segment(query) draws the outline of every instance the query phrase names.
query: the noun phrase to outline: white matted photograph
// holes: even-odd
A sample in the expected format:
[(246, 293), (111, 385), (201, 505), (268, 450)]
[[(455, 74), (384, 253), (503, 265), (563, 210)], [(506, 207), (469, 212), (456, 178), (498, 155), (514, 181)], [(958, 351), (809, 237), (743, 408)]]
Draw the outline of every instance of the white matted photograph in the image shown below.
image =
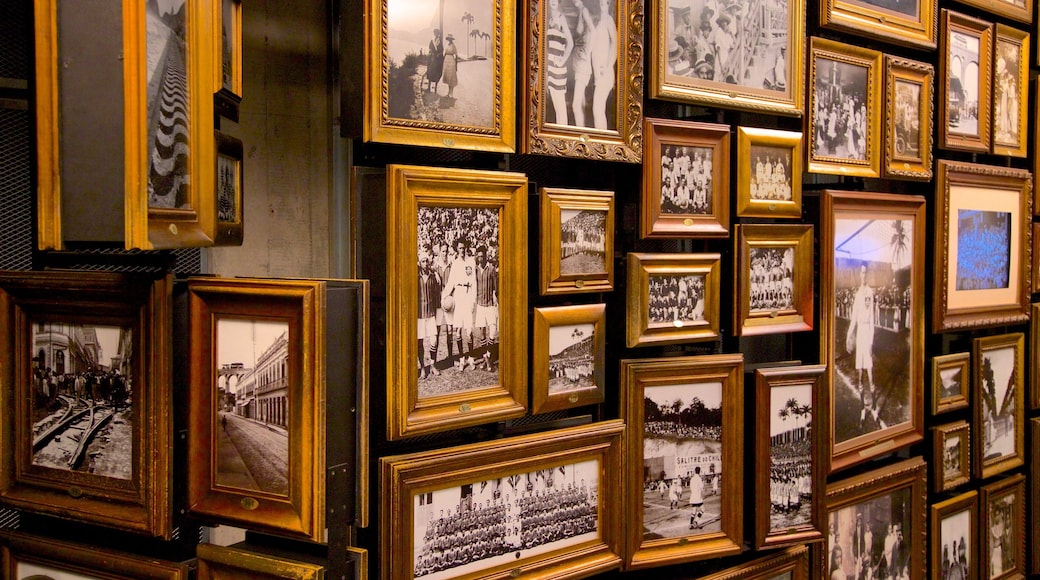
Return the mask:
[(813, 385), (808, 383), (802, 385), (776, 386), (770, 389), (770, 486), (770, 530), (787, 530), (812, 524), (813, 475), (812, 468), (812, 445)]
[(604, 274), (608, 271), (606, 250), (607, 234), (607, 219), (608, 211), (560, 209), (561, 230), (560, 239), (560, 275)]
[(696, 322), (704, 320), (705, 301), (705, 275), (650, 275), (649, 280), (649, 324), (654, 325), (673, 325), (680, 327), (690, 322)]

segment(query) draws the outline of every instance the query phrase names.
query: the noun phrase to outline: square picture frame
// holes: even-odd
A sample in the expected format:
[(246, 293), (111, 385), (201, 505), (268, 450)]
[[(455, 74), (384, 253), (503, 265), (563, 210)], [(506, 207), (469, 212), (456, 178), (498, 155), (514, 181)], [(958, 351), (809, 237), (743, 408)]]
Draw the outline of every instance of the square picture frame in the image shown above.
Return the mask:
[(701, 580), (809, 580), (809, 549), (804, 546), (797, 546), (760, 558), (748, 562), (701, 578)]
[(1025, 0), (958, 0), (963, 4), (1028, 24), (1032, 23), (1033, 15), (1033, 4)]
[(932, 427), (933, 444), (932, 449), (933, 483), (933, 490), (937, 493), (951, 490), (970, 481), (972, 472), (971, 431), (969, 423), (964, 420)]
[(1026, 527), (1025, 523), (1026, 495), (1025, 474), (1016, 474), (980, 487), (980, 529), (981, 577), (989, 579), (1024, 578), (1027, 570), (1026, 557)]
[(885, 137), (883, 171), (884, 177), (921, 180), (931, 180), (933, 175), (932, 164), (932, 146), (934, 67), (930, 64), (889, 55), (885, 55), (886, 80), (885, 85)]
[(973, 424), (973, 447), (975, 454), (975, 473), (977, 478), (983, 479), (1023, 465), (1025, 460), (1024, 382), (1025, 378), (1024, 367), (1025, 363), (1024, 336), (1021, 332), (1001, 335), (980, 337), (973, 340), (974, 385)]
[(606, 304), (590, 304), (534, 308), (532, 380), (532, 414), (536, 414), (602, 403), (605, 395), (605, 380)]
[[(526, 15), (523, 21), (525, 55), (522, 62), (526, 63), (522, 83), (525, 89), (522, 106), (523, 153), (638, 163), (642, 160), (642, 135), (644, 6), (642, 2), (631, 0), (611, 0), (584, 5), (579, 9), (573, 5), (545, 0), (530, 0), (525, 3)], [(602, 23), (609, 32), (608, 66), (592, 66), (589, 35)], [(606, 22), (600, 16), (604, 7), (609, 9)], [(582, 97), (579, 106), (574, 101), (579, 92)]]
[[(740, 15), (738, 10), (721, 10), (715, 15), (716, 4), (696, 0), (689, 3), (661, 2), (654, 5), (649, 16), (651, 35), (649, 64), (650, 72), (650, 97), (705, 106), (801, 117), (803, 110), (802, 95), (804, 62), (805, 6), (801, 1), (768, 8), (759, 14)], [(775, 44), (756, 38), (738, 39), (743, 29), (770, 27), (774, 22), (783, 24), (775, 29)], [(769, 66), (762, 71), (751, 66), (751, 54), (761, 54)], [(748, 53), (735, 46), (744, 42), (755, 45)], [(724, 52), (729, 58), (710, 58), (706, 55)], [(696, 49), (697, 38), (702, 38), (703, 50)], [(729, 38), (723, 41), (713, 40), (724, 34)]]
[[(1031, 268), (1031, 255), (1032, 178), (1029, 170), (938, 160), (934, 245), (936, 253), (934, 279), (939, 296), (933, 302), (932, 331), (941, 332), (1023, 323), (1029, 319)], [(969, 252), (962, 256), (961, 245), (969, 246)]]
[(217, 226), (214, 238), (214, 245), (242, 245), (244, 238), (244, 153), (242, 140), (220, 131), (215, 131), (216, 156), (215, 181), (216, 201), (216, 220)]
[(750, 127), (737, 127), (738, 166), (737, 171), (737, 217), (800, 218), (802, 213), (802, 169), (803, 159), (802, 132)]
[(729, 125), (646, 118), (645, 123), (646, 153), (643, 160), (643, 174), (640, 237), (647, 238), (729, 237), (729, 199), (730, 129)]
[(234, 546), (222, 546), (203, 542), (196, 547), (197, 565), (197, 580), (220, 580), (226, 578), (253, 578), (259, 580), (274, 580), (290, 578), (294, 580), (323, 580), (326, 571), (324, 566), (317, 564), (249, 550)]
[[(392, 440), (523, 416), (527, 408), (527, 180), (524, 174), (492, 171), (389, 165), (387, 177), (388, 200), (387, 215), (387, 362), (388, 438)], [(420, 319), (420, 259), (432, 259), (433, 263), (426, 275), (427, 283), (440, 277), (441, 267), (450, 267), (450, 276), (441, 282), (440, 311), (451, 312), (451, 335), (444, 329), (445, 345), (441, 349), (441, 328), (436, 328), (436, 290), (431, 290), (426, 313), (434, 316)], [(469, 329), (469, 319), (456, 315), (468, 308), (471, 313), (481, 309), (484, 316), (479, 327), (476, 313)], [(422, 320), (427, 335), (420, 353), (417, 321)], [(461, 248), (465, 254), (456, 254), (449, 263), (449, 251)], [(434, 334), (436, 355), (427, 339)], [(477, 264), (481, 248), (486, 264)], [(494, 290), (481, 299), (481, 290)]]
[(737, 302), (734, 314), (734, 334), (740, 336), (808, 331), (813, 329), (814, 312), (813, 271), (813, 225), (742, 224), (737, 227), (737, 237), (735, 241)]
[[(3, 506), (166, 539), (172, 534), (173, 405), (171, 366), (172, 276), (60, 271), (38, 272), (0, 271), (0, 414), (10, 419), (0, 423), (0, 502)], [(62, 436), (71, 430), (83, 431), (78, 439)], [(48, 427), (37, 434), (34, 426)]]
[[(820, 348), (829, 367), (830, 409), (830, 471), (833, 472), (921, 440), (924, 433), (924, 303), (922, 293), (925, 262), (925, 201), (923, 197), (893, 194), (825, 190), (822, 195)], [(872, 308), (877, 293), (884, 293), (884, 307)]]
[(974, 491), (970, 491), (936, 503), (930, 506), (931, 537), (929, 551), (929, 563), (934, 576), (938, 571), (943, 579), (958, 577), (968, 580), (978, 579), (979, 561), (977, 530), (979, 529), (978, 494)]
[(192, 577), (190, 564), (172, 562), (125, 552), (53, 539), (28, 533), (5, 530), (0, 532), (0, 576), (12, 579), (53, 577), (72, 580), (152, 580), (187, 580)]
[[(551, 570), (552, 577), (574, 578), (616, 568), (621, 564), (622, 520), (617, 507), (621, 500), (621, 463), (623, 424), (617, 420), (443, 449), (381, 458), (380, 565), (383, 580), (396, 580), (420, 576), (419, 569), (442, 573), (439, 578), (496, 578), (513, 570), (545, 573)], [(493, 520), (508, 526), (511, 532), (494, 543), (484, 558), (471, 553), (466, 563), (449, 565), (436, 556), (435, 541), (447, 535), (437, 522), (452, 523), (464, 529), (486, 527), (476, 522), (461, 523), (460, 512), (495, 512)], [(524, 509), (536, 501), (558, 500), (551, 509), (561, 513), (565, 506), (573, 508), (561, 516), (567, 521), (547, 524), (554, 527), (565, 527), (555, 539), (547, 535), (522, 538), (519, 530), (535, 525), (532, 518), (541, 517)]]
[(996, 155), (1004, 155), (1012, 157), (1026, 157), (1027, 153), (1028, 126), (1029, 112), (1028, 108), (1029, 80), (1030, 37), (1028, 32), (997, 22), (995, 30), (992, 72), (993, 110), (991, 152)]
[[(860, 177), (881, 177), (882, 107), (882, 68), (883, 56), (881, 52), (818, 37), (810, 37), (809, 72), (807, 106), (805, 127), (807, 163), (807, 172)], [(854, 111), (844, 116), (841, 111)]]
[(628, 347), (713, 340), (720, 336), (719, 302), (721, 255), (716, 253), (692, 254), (664, 254), (628, 253), (627, 326), (626, 334)]
[(552, 188), (541, 188), (541, 252), (540, 288), (543, 295), (584, 293), (611, 291), (614, 287), (615, 196), (613, 191), (604, 191)]
[[(744, 476), (742, 472), (743, 440), (741, 413), (743, 406), (743, 357), (740, 353), (621, 361), (621, 409), (626, 428), (624, 439), (624, 472), (625, 570), (630, 570), (741, 553), (743, 521), (741, 510)], [(676, 411), (672, 404), (677, 401), (682, 409)], [(674, 445), (673, 456), (665, 449)]]
[(932, 357), (931, 391), (931, 408), (932, 416), (968, 407), (970, 402), (969, 393), (971, 392), (972, 378), (970, 367), (971, 354), (967, 352), (962, 352)]
[(215, 36), (218, 52), (218, 61), (214, 69), (217, 76), (216, 85), (217, 89), (214, 95), (214, 110), (216, 115), (224, 117), (236, 123), (239, 123), (239, 107), (243, 96), (242, 65), (242, 0), (222, 0), (214, 3)]
[[(516, 150), (516, 51), (515, 30), (516, 0), (467, 0), (446, 10), (434, 0), (363, 0), (365, 20), (364, 113), (363, 140), (373, 142), (511, 153)], [(490, 34), (482, 48), (471, 35), (474, 29)], [(473, 80), (469, 86), (459, 83), (466, 74)], [(430, 56), (442, 66), (430, 66)], [(455, 45), (456, 34), (465, 48)], [(461, 86), (459, 96), (454, 95), (455, 86)], [(470, 72), (461, 74), (466, 65), (470, 65)]]
[(908, 5), (880, 0), (820, 0), (820, 24), (826, 27), (884, 41), (921, 49), (935, 49), (937, 45), (936, 37), (937, 19), (937, 0), (915, 0)]
[[(191, 369), (189, 450), (192, 456), (210, 460), (190, 462), (188, 473), (188, 507), (194, 517), (323, 542), (325, 530), (325, 329), (322, 314), (327, 303), (323, 281), (196, 278), (189, 280), (188, 293)], [(246, 452), (251, 447), (265, 450)]]
[[(827, 458), (825, 454), (827, 431), (825, 423), (827, 418), (825, 387), (826, 366), (821, 365), (755, 369), (755, 490), (755, 515), (754, 546), (759, 549), (822, 541), (825, 537), (823, 496), (826, 488)], [(795, 419), (790, 429), (787, 423), (789, 416)]]
[[(989, 22), (943, 8), (941, 14), (940, 55), (940, 93), (938, 123), (938, 146), (944, 149), (986, 153), (990, 152), (992, 111), (991, 92), (991, 68), (993, 49), (993, 25)], [(967, 67), (963, 63), (978, 63), (976, 68)]]

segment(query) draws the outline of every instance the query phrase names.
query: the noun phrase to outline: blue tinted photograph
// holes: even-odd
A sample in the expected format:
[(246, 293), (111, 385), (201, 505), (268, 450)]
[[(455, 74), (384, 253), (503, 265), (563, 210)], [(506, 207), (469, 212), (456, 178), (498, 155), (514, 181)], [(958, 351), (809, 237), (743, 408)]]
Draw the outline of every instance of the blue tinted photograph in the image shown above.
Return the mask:
[(971, 210), (958, 210), (956, 273), (956, 290), (976, 290), (1009, 288), (1009, 269), (1011, 214), (1006, 212)]

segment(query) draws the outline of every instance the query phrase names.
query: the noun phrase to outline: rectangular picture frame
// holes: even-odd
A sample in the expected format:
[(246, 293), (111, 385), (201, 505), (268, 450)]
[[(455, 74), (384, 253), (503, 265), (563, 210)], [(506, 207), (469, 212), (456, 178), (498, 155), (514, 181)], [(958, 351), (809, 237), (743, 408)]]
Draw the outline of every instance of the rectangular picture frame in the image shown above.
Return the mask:
[[(616, 508), (621, 502), (621, 440), (625, 425), (617, 420), (418, 453), (380, 458), (381, 506), (380, 512), (381, 576), (384, 580), (398, 580), (440, 572), (439, 578), (496, 578), (513, 570), (537, 574), (550, 574), (555, 578), (579, 578), (621, 566), (622, 520)], [(459, 514), (476, 510), (480, 506), (479, 512), (495, 511), (494, 520), (510, 527), (509, 534), (495, 541), (483, 558), (471, 554), (464, 564), (449, 565), (436, 556), (433, 542), (444, 535), (437, 526), (438, 520), (467, 528), (484, 529), (484, 524), (461, 524)], [(562, 531), (556, 540), (543, 535), (522, 539), (519, 530), (532, 526), (535, 515), (520, 510), (534, 498), (546, 503), (555, 513), (563, 510), (565, 501), (574, 509), (566, 515), (570, 531)], [(547, 525), (561, 528), (559, 521)]]
[(1026, 555), (1026, 476), (1019, 473), (980, 487), (980, 565), (981, 577), (988, 579), (1024, 578), (1027, 570)]
[(259, 580), (276, 580), (290, 578), (294, 580), (324, 580), (326, 570), (324, 566), (318, 564), (245, 549), (234, 546), (222, 546), (203, 542), (196, 547), (197, 565), (197, 580), (221, 580), (227, 578), (251, 578)]
[(1032, 23), (1033, 17), (1033, 4), (1025, 0), (958, 0), (963, 4), (998, 15), (1002, 16), (1027, 24)]
[(968, 407), (970, 402), (969, 393), (971, 392), (972, 376), (970, 369), (971, 352), (962, 352), (932, 357), (931, 394), (931, 413), (936, 415)]
[[(922, 293), (925, 262), (925, 201), (923, 197), (893, 194), (825, 190), (822, 195), (821, 279), (821, 350), (829, 366), (830, 410), (830, 472), (836, 471), (923, 439), (924, 430), (924, 303)], [(884, 308), (873, 309), (875, 288), (885, 288), (895, 284), (899, 300), (887, 300)], [(863, 316), (863, 323), (850, 324), (854, 317)], [(873, 387), (864, 390), (863, 382)], [(878, 333), (887, 339), (878, 341)]]
[(809, 331), (813, 329), (814, 312), (813, 271), (813, 225), (765, 224), (742, 224), (737, 227), (737, 237), (735, 241), (737, 302), (734, 314), (734, 334), (741, 336)]
[[(666, 254), (628, 253), (627, 326), (626, 334), (628, 347), (714, 340), (720, 336), (719, 302), (721, 255), (716, 253), (694, 254)], [(655, 292), (674, 292), (674, 299), (668, 295), (654, 296)]]
[(1026, 157), (1027, 153), (1028, 125), (1030, 36), (1028, 32), (1000, 23), (996, 23), (993, 56), (993, 111), (991, 152), (996, 155), (1003, 155), (1013, 157)]
[(937, 7), (937, 0), (915, 0), (907, 5), (877, 0), (820, 0), (820, 25), (845, 32), (920, 49), (936, 49)]
[(614, 276), (615, 194), (611, 191), (552, 188), (541, 188), (541, 217), (540, 285), (541, 295), (601, 292), (613, 290)]
[(0, 573), (5, 578), (15, 579), (30, 578), (57, 578), (75, 580), (186, 580), (192, 577), (190, 564), (172, 562), (144, 556), (59, 540), (12, 530), (0, 531)]
[(533, 328), (532, 397), (532, 414), (536, 414), (602, 403), (605, 395), (605, 382), (606, 304), (593, 304), (535, 308)]
[(191, 461), (188, 472), (188, 511), (196, 517), (279, 534), (323, 541), (325, 530), (325, 320), (326, 295), (324, 282), (309, 280), (283, 280), (196, 278), (189, 280), (189, 298), (191, 368), (189, 454), (208, 461)]
[[(1030, 360), (1030, 369), (1037, 369), (1040, 364), (1040, 353), (1037, 346), (1040, 346), (1040, 303), (1031, 303), (1030, 346), (1029, 352)], [(1029, 410), (1035, 410), (1040, 408), (1040, 376), (1035, 372), (1031, 372), (1030, 377), (1029, 400)], [(1038, 241), (1034, 238), (1034, 244)]]
[(809, 549), (805, 546), (797, 546), (723, 570), (701, 578), (701, 580), (809, 580)]
[[(626, 428), (624, 439), (624, 472), (625, 570), (632, 570), (741, 553), (743, 522), (741, 505), (744, 476), (742, 472), (743, 440), (741, 413), (743, 406), (743, 355), (739, 353), (621, 361), (621, 409)], [(663, 440), (674, 440), (676, 447), (673, 463), (668, 465)], [(681, 402), (687, 415), (672, 408), (673, 402)], [(660, 455), (647, 457), (647, 449), (660, 451)], [(660, 419), (646, 416), (652, 410)]]
[(224, 117), (236, 123), (239, 123), (239, 107), (243, 96), (242, 65), (242, 0), (222, 0), (214, 3), (215, 36), (217, 45), (218, 64), (214, 67), (217, 77), (214, 98), (214, 109), (217, 116)]
[[(802, 181), (803, 149), (801, 132), (751, 127), (737, 127), (737, 217), (785, 218), (799, 218), (802, 214)], [(762, 155), (767, 156), (763, 162)]]
[(973, 443), (976, 477), (982, 479), (1019, 467), (1025, 463), (1024, 374), (1024, 336), (1021, 332), (1001, 335), (980, 337), (973, 340), (973, 358), (974, 366)]
[(932, 146), (934, 67), (930, 64), (885, 54), (885, 147), (882, 171), (884, 177), (921, 180), (931, 180), (933, 175), (932, 164)]
[(217, 226), (213, 245), (222, 246), (242, 245), (244, 238), (244, 153), (243, 144), (241, 140), (225, 132), (215, 131), (216, 156), (215, 181), (216, 203), (216, 218)]
[[(1023, 323), (1029, 320), (1031, 261), (1032, 178), (1029, 170), (938, 160), (934, 245), (936, 253), (934, 279), (938, 295), (933, 302), (932, 331), (941, 332)], [(961, 244), (969, 245), (970, 253), (961, 256)]]
[[(387, 251), (387, 362), (388, 438), (392, 440), (523, 416), (527, 409), (527, 179), (522, 173), (393, 165), (388, 166)], [(441, 359), (440, 330), (423, 318), (427, 340), (435, 328), (437, 353), (430, 357), (431, 345), (425, 344), (419, 353), (419, 260), (437, 248), (425, 249), (425, 244), (442, 248), (434, 253), (428, 281), (442, 264), (454, 270), (441, 284), (441, 311), (450, 304), (456, 339), (449, 344), (446, 327), (444, 355)], [(497, 285), (483, 310), (485, 324), (467, 329), (468, 319), (454, 320), (459, 309), (478, 310), (481, 288), (490, 289), (492, 280)], [(456, 255), (450, 264), (444, 246), (457, 250), (461, 244), (466, 256)], [(491, 267), (491, 275), (481, 287), (477, 270)], [(482, 247), (487, 261), (485, 267), (475, 263)], [(426, 305), (436, 318), (436, 298)], [(497, 321), (497, 336), (490, 332)], [(458, 234), (449, 240), (449, 230)], [(477, 329), (484, 328), (478, 341)], [(479, 344), (490, 337), (490, 344)]]
[[(940, 56), (940, 92), (938, 124), (938, 147), (951, 150), (989, 153), (991, 142), (992, 103), (991, 98), (992, 80), (991, 69), (993, 49), (993, 23), (943, 8), (941, 13)], [(978, 63), (974, 69), (963, 63)]]
[[(0, 272), (0, 413), (10, 419), (0, 423), (0, 505), (165, 539), (172, 534), (172, 474), (173, 412), (171, 376), (172, 276), (54, 271), (50, 272)], [(47, 420), (48, 428), (36, 435), (33, 426)], [(83, 431), (79, 439), (61, 436), (70, 430)]]
[[(1030, 486), (1029, 490), (1030, 500), (1029, 512), (1030, 516), (1030, 527), (1025, 531), (1033, 539), (1040, 537), (1040, 522), (1036, 519), (1040, 512), (1040, 461), (1036, 461), (1037, 454), (1040, 453), (1040, 416), (1029, 419), (1030, 429), (1030, 447), (1033, 458), (1030, 462), (1029, 474)], [(1040, 543), (1032, 541), (1030, 559), (1031, 565), (1030, 574), (1040, 574)]]
[(978, 494), (973, 490), (933, 504), (929, 507), (932, 533), (929, 544), (929, 559), (931, 570), (938, 571), (943, 579), (958, 577), (968, 580), (978, 580), (979, 560), (977, 529), (979, 531)]
[(971, 430), (968, 422), (962, 420), (932, 427), (933, 447), (932, 445), (933, 490), (937, 493), (948, 491), (967, 483), (971, 480), (972, 470), (972, 459)]

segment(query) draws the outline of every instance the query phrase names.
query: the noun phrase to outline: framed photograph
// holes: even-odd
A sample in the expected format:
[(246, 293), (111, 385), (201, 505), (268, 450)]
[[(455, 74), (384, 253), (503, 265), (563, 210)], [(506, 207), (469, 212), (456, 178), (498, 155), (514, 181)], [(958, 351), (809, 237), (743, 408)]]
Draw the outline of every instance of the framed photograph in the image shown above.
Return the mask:
[(1040, 452), (1040, 418), (1031, 418), (1030, 423), (1030, 432), (1032, 456), (1030, 463), (1030, 491), (1031, 503), (1029, 508), (1030, 518), (1030, 526), (1026, 533), (1034, 539), (1031, 543), (1031, 573), (1035, 575), (1040, 574), (1040, 543), (1035, 540), (1040, 537), (1040, 522), (1037, 521), (1040, 514), (1040, 461), (1035, 460)]
[(325, 331), (324, 327), (325, 289), (321, 281), (197, 278), (189, 281), (191, 372), (189, 448), (192, 457), (209, 459), (188, 464), (188, 500), (190, 513), (201, 518), (320, 541), (324, 540), (325, 442)]
[(970, 481), (971, 477), (971, 463), (970, 426), (965, 420), (932, 427), (933, 439), (933, 454), (932, 458), (933, 474), (933, 488), (936, 493), (947, 491), (955, 488)]
[(924, 197), (895, 194), (823, 191), (820, 271), (821, 275), (821, 346), (830, 370), (830, 468), (832, 472), (923, 439), (924, 377), (924, 327), (925, 205)]
[(991, 70), (993, 38), (993, 25), (988, 22), (943, 8), (940, 50), (940, 93), (946, 97), (939, 100), (939, 111), (938, 146), (945, 149), (989, 153), (991, 140)]
[(217, 230), (215, 234), (214, 245), (241, 245), (244, 239), (243, 196), (243, 146), (242, 141), (226, 133), (216, 131), (215, 139), (216, 145), (216, 184), (215, 188), (217, 200)]
[(738, 225), (735, 254), (737, 258), (736, 282), (737, 294), (734, 325), (734, 335), (745, 336), (813, 330), (813, 262), (813, 225), (764, 224)]
[(168, 539), (171, 533), (173, 423), (171, 375), (171, 277), (90, 272), (53, 271), (45, 272), (0, 272), (0, 415), (6, 418), (0, 425), (0, 503), (5, 507), (40, 513)]
[(1003, 16), (1028, 24), (1032, 23), (1033, 15), (1033, 4), (1027, 0), (957, 0), (962, 3), (995, 14)]
[(897, 57), (886, 54), (885, 61), (886, 70), (885, 137), (883, 171), (884, 177), (923, 180), (932, 180), (932, 135), (934, 68), (929, 64)]
[(933, 303), (932, 331), (939, 332), (1025, 323), (1029, 318), (1031, 253), (1032, 180), (1028, 170), (939, 160), (935, 220), (935, 283), (937, 296)]
[(718, 4), (710, 0), (667, 0), (654, 5), (651, 12), (650, 97), (709, 106), (799, 117), (803, 112), (802, 95), (804, 62), (805, 2), (770, 3), (759, 10), (746, 10), (738, 3)]
[[(1031, 313), (1030, 346), (1030, 369), (1040, 369), (1040, 335), (1040, 303), (1031, 303)], [(1035, 410), (1040, 408), (1040, 377), (1036, 371), (1030, 373), (1029, 402), (1028, 410)], [(1034, 244), (1038, 241), (1034, 237)]]
[(0, 576), (13, 580), (43, 580), (47, 579), (70, 580), (187, 580), (192, 577), (189, 565), (150, 558), (133, 554), (57, 540), (10, 530), (0, 531)]
[(923, 49), (934, 49), (936, 45), (937, 9), (936, 0), (913, 0), (909, 1), (889, 0), (820, 0), (820, 22), (823, 26), (885, 41)]
[(926, 464), (919, 456), (828, 485), (827, 495), (828, 533), (825, 551), (819, 551), (817, 577), (835, 579), (868, 577), (911, 578), (924, 578), (926, 563)]
[(749, 127), (738, 127), (737, 212), (738, 217), (799, 218), (802, 212), (802, 133)]
[(973, 358), (975, 366), (975, 400), (973, 408), (973, 418), (976, 477), (982, 479), (1023, 465), (1025, 456), (1024, 443), (1025, 439), (1024, 406), (1024, 335), (1020, 333), (975, 338), (973, 342)]
[(642, 154), (643, 53), (643, 3), (635, 0), (605, 0), (582, 2), (551, 0), (530, 0), (524, 4), (528, 12), (524, 19), (526, 78), (521, 82), (527, 90), (521, 106), (523, 113), (521, 145), (525, 153), (640, 163)]
[(981, 530), (980, 549), (982, 578), (988, 580), (1012, 578), (1025, 578), (1026, 570), (1026, 539), (1025, 510), (1026, 496), (1025, 475), (1017, 474), (984, 486), (980, 490)]
[(743, 456), (743, 354), (732, 354), (621, 361), (621, 410), (626, 427), (624, 447), (624, 506), (626, 570), (739, 554), (742, 548)]
[(979, 524), (978, 505), (978, 494), (974, 491), (969, 491), (953, 498), (942, 501), (930, 506), (931, 538), (929, 550), (932, 577), (941, 580), (963, 579), (978, 580), (979, 560), (976, 532)]
[(702, 577), (701, 580), (809, 580), (809, 549), (805, 546), (797, 546), (765, 557), (750, 561), (744, 564)]
[(826, 484), (826, 458), (824, 454), (827, 411), (823, 409), (826, 367), (822, 365), (756, 369), (755, 429), (755, 520), (754, 545), (760, 549), (824, 540), (824, 503), (822, 499)]
[(515, 149), (515, 93), (516, 77), (515, 0), (467, 0), (456, 3), (446, 3), (435, 0), (365, 0), (365, 46), (364, 141), (513, 153)]
[(197, 580), (233, 580), (243, 578), (262, 580), (292, 579), (297, 580), (323, 580), (325, 576), (325, 568), (321, 565), (243, 549), (236, 547), (229, 547), (203, 543), (196, 548), (197, 558)]
[(806, 126), (808, 168), (808, 172), (863, 177), (881, 177), (881, 137), (882, 53), (872, 50), (812, 36), (810, 42), (808, 108)]
[(718, 339), (720, 326), (719, 305), (720, 271), (721, 256), (717, 254), (656, 254), (628, 253), (627, 347), (660, 344), (670, 344)]
[(646, 238), (729, 237), (729, 205), (730, 127), (726, 125), (659, 119), (646, 119), (645, 128), (647, 147), (643, 162), (643, 179), (640, 236)]
[(991, 153), (1016, 157), (1025, 157), (1027, 153), (1028, 99), (1029, 77), (1029, 33), (997, 22), (994, 47), (993, 82), (993, 112)]
[[(619, 567), (621, 559), (623, 519), (617, 508), (621, 501), (621, 441), (624, 425), (617, 420), (413, 454), (380, 458), (382, 500), (380, 554), (383, 579), (427, 578), (434, 580), (453, 578), (499, 578), (513, 574), (550, 575), (554, 578), (578, 578)], [(453, 539), (460, 534), (481, 538), (461, 546)]]
[(524, 416), (527, 405), (527, 178), (519, 173), (390, 165), (388, 169), (387, 246), (387, 361), (388, 439), (395, 439)]
[(591, 304), (541, 308), (534, 308), (534, 335), (532, 381), (533, 400), (532, 413), (536, 414), (603, 402), (605, 390), (605, 358), (606, 304)]
[(222, 0), (213, 4), (216, 12), (214, 19), (217, 43), (219, 50), (219, 63), (215, 68), (217, 75), (216, 92), (214, 96), (214, 107), (216, 115), (225, 117), (234, 122), (239, 122), (239, 107), (243, 94), (242, 85), (242, 0)]
[(932, 357), (932, 380), (931, 413), (935, 415), (968, 407), (969, 403), (969, 393), (971, 389), (970, 353), (965, 352)]
[(540, 286), (542, 295), (613, 291), (614, 273), (614, 257), (615, 209), (614, 192), (550, 188), (541, 188), (541, 257)]

